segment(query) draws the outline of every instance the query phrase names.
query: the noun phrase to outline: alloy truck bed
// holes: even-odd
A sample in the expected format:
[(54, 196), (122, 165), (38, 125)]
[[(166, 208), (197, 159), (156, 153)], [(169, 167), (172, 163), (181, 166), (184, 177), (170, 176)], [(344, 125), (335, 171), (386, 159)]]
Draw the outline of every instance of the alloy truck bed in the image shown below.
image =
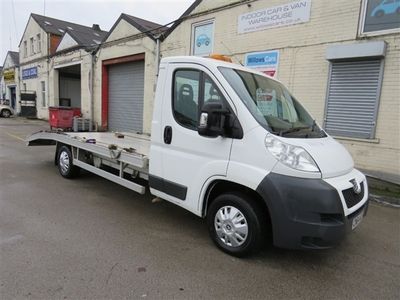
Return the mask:
[[(63, 145), (70, 146), (73, 157), (73, 164), (77, 166), (143, 194), (146, 188), (136, 183), (132, 180), (139, 177), (148, 181), (148, 172), (150, 143), (150, 137), (146, 135), (131, 133), (95, 132), (68, 132), (46, 131), (40, 131), (29, 136), (26, 140), (28, 146)], [(114, 172), (107, 171), (106, 167), (114, 169)], [(128, 179), (126, 175), (131, 175)]]

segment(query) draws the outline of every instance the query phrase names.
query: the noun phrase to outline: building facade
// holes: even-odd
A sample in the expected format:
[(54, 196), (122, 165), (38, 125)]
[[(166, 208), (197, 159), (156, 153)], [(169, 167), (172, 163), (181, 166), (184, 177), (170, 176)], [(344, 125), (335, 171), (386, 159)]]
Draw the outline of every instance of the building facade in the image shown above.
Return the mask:
[(20, 110), (19, 96), (20, 92), (20, 85), (18, 84), (19, 78), (19, 56), (18, 52), (8, 51), (1, 72), (1, 84), (0, 91), (1, 95), (0, 98), (6, 101), (14, 110), (17, 114)]

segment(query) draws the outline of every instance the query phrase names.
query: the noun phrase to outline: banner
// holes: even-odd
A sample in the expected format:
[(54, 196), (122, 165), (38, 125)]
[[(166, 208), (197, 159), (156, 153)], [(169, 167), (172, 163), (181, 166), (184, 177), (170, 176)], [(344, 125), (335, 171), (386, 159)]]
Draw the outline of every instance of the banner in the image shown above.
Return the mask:
[(7, 83), (11, 83), (15, 82), (15, 71), (13, 70), (8, 70), (3, 72), (4, 80)]
[(297, 1), (287, 4), (268, 8), (240, 15), (238, 18), (238, 32), (239, 34), (263, 30), (271, 28), (279, 27), (308, 22), (310, 18), (311, 6), (311, 0), (300, 0), (302, 1)]
[(275, 78), (277, 75), (278, 66), (279, 62), (279, 50), (273, 50), (271, 51), (260, 52), (250, 53), (246, 54), (245, 59), (245, 67), (253, 68), (270, 76)]
[(37, 67), (30, 67), (32, 68), (23, 69), (22, 72), (22, 79), (27, 79), (36, 78), (38, 74), (37, 73)]

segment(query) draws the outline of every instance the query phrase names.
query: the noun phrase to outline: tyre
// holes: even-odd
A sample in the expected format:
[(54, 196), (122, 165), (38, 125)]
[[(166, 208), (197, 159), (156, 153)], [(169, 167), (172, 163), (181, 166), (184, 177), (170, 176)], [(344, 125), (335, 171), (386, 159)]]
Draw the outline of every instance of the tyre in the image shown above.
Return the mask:
[(70, 179), (75, 177), (80, 174), (79, 173), (80, 169), (77, 167), (73, 165), (73, 159), (72, 154), (70, 150), (67, 146), (62, 146), (59, 148), (58, 155), (58, 168), (61, 175), (62, 177)]
[(233, 256), (242, 257), (259, 251), (265, 239), (264, 215), (261, 210), (251, 198), (244, 194), (238, 193), (227, 193), (219, 196), (212, 202), (209, 208), (207, 216), (207, 222), (210, 235), (214, 243), (223, 251)]
[(7, 109), (3, 109), (1, 112), (1, 116), (5, 118), (9, 118), (11, 115), (11, 111)]

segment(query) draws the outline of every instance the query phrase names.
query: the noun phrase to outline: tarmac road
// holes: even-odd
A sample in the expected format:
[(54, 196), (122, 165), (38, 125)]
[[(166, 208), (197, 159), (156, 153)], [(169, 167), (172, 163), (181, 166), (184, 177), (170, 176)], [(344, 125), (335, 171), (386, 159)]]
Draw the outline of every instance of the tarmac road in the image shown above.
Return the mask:
[(47, 126), (44, 122), (13, 118), (0, 120), (0, 299), (152, 299), (156, 298), (173, 299), (288, 299), (292, 298), (315, 299), (400, 299), (400, 210), (371, 203), (368, 214), (359, 227), (337, 248), (325, 251), (313, 252), (291, 251), (271, 248), (254, 257), (243, 259), (233, 258), (219, 251), (209, 239), (204, 221), (184, 210), (166, 202), (151, 203), (151, 195), (142, 196), (96, 176), (86, 173), (76, 180), (63, 179), (54, 165), (54, 147), (26, 147), (22, 139), (27, 135)]

